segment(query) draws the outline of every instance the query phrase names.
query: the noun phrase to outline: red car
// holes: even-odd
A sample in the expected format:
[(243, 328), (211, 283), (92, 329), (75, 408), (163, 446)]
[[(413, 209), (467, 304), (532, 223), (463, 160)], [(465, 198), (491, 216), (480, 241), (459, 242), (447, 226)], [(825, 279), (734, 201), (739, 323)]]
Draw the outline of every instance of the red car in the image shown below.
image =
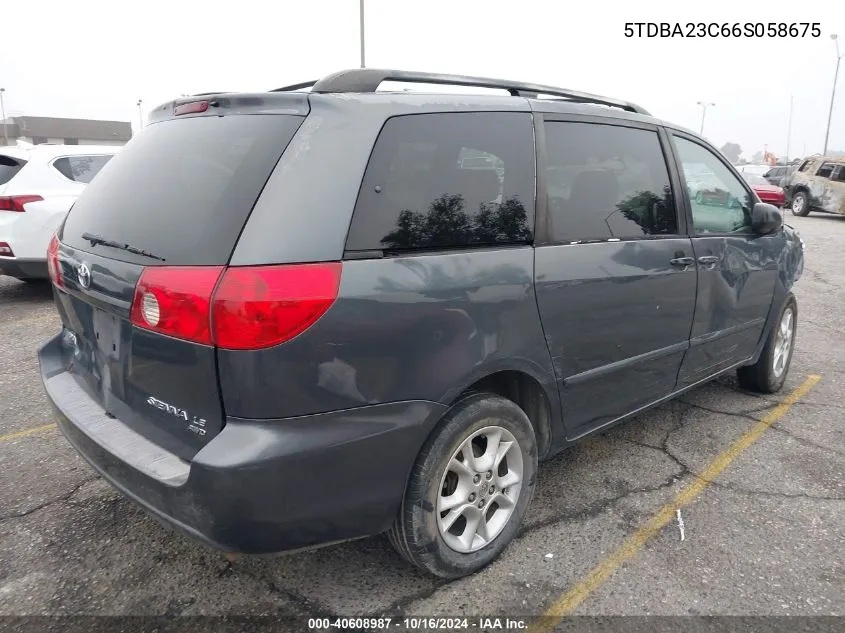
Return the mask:
[(771, 184), (764, 178), (755, 174), (743, 173), (742, 175), (758, 196), (762, 202), (772, 204), (780, 208), (785, 204), (785, 196), (784, 191), (781, 187)]

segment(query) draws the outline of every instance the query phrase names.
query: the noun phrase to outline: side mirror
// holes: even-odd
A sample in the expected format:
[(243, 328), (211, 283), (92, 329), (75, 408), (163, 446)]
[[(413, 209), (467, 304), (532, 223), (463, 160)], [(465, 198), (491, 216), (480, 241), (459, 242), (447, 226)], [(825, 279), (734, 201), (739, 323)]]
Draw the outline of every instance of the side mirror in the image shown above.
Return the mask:
[(783, 223), (783, 216), (781, 211), (773, 205), (766, 203), (759, 202), (753, 205), (751, 216), (751, 221), (752, 231), (758, 235), (767, 235), (776, 231), (782, 227)]

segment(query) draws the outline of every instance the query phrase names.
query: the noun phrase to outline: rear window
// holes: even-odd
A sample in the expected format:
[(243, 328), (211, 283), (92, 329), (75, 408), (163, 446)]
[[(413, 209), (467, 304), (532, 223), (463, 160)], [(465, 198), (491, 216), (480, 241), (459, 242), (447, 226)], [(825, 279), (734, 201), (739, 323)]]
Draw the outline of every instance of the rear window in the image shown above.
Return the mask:
[[(233, 115), (229, 116), (205, 116), (168, 120), (148, 126), (116, 155), (77, 200), (65, 223), (61, 240), (73, 247), (89, 251), (92, 247), (81, 235), (87, 233), (144, 250), (166, 260), (166, 265), (221, 265), (227, 263), (241, 229), (274, 167), (304, 118), (291, 115)], [(96, 246), (96, 251), (117, 259), (151, 265), (158, 261), (104, 246)]]
[(533, 237), (534, 201), (534, 157), (532, 120), (529, 113), (444, 113), (400, 116), (389, 119), (380, 133), (365, 174), (353, 216), (346, 247), (348, 251), (381, 250), (391, 252), (521, 243), (529, 243)]
[(68, 179), (73, 181), (87, 184), (97, 175), (102, 168), (114, 155), (80, 155), (58, 158), (53, 163), (53, 167)]
[(0, 155), (0, 185), (5, 185), (15, 176), (26, 163), (26, 161), (3, 155)]

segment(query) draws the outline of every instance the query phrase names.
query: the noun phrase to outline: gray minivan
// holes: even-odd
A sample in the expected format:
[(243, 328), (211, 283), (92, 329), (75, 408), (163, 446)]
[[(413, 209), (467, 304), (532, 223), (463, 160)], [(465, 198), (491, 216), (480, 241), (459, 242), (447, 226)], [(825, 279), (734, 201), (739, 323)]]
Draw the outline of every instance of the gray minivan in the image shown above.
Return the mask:
[[(65, 436), (101, 476), (148, 511), (218, 549), (246, 554), (285, 551), (385, 532), (406, 559), (440, 577), (456, 578), (479, 570), (500, 554), (517, 531), (532, 496), (538, 463), (571, 444), (727, 372), (736, 371), (742, 387), (771, 393), (783, 387), (793, 351), (798, 315), (792, 287), (803, 270), (803, 243), (774, 207), (762, 203), (718, 150), (696, 134), (655, 119), (633, 103), (547, 86), (469, 77), (368, 69), (344, 71), (315, 81), (260, 94), (219, 93), (182, 98), (155, 108), (149, 124), (105, 167), (80, 198), (49, 246), (49, 267), (63, 329), (39, 350), (43, 381)], [(503, 89), (502, 96), (378, 92), (385, 80)]]

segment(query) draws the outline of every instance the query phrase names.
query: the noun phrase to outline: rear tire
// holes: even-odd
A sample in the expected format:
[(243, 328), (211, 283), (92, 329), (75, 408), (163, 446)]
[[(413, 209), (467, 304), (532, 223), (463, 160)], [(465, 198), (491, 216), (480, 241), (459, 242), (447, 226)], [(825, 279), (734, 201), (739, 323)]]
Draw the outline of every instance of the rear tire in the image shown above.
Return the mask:
[(389, 540), (398, 553), (411, 563), (441, 578), (454, 579), (477, 572), (497, 558), (516, 534), (533, 493), (537, 468), (537, 448), (534, 430), (524, 411), (511, 401), (491, 393), (477, 393), (464, 398), (448, 412), (417, 458), (396, 521), (388, 533)]
[(782, 388), (788, 373), (792, 357), (797, 330), (797, 301), (791, 296), (785, 303), (780, 312), (777, 320), (769, 335), (759, 359), (754, 365), (738, 368), (737, 375), (740, 387), (749, 391), (764, 393), (776, 393)]
[(793, 197), (790, 206), (793, 215), (802, 217), (806, 217), (810, 212), (810, 207), (808, 195), (803, 191), (798, 191)]

